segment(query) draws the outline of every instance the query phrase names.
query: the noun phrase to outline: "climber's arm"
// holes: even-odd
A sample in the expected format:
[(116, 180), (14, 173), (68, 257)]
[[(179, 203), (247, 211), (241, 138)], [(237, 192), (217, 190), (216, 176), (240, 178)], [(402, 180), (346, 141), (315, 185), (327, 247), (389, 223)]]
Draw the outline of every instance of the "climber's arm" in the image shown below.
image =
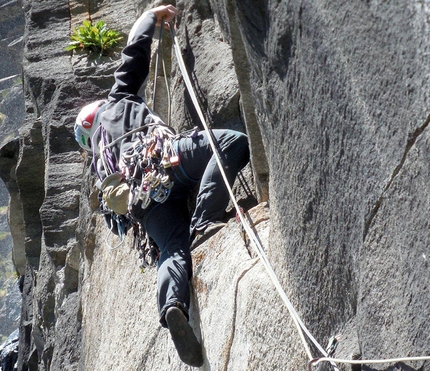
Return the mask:
[(177, 9), (171, 5), (163, 6), (156, 7), (142, 14), (133, 26), (129, 34), (127, 45), (133, 42), (137, 35), (142, 34), (139, 30), (141, 26), (144, 22), (149, 12), (154, 14), (157, 19), (156, 25), (160, 27), (163, 17), (165, 22), (169, 23), (178, 13)]
[(170, 5), (166, 6), (160, 6), (153, 9), (142, 14), (133, 26), (130, 32), (127, 45), (122, 52), (122, 63), (116, 71), (114, 75), (115, 79), (115, 84), (110, 93), (111, 98), (115, 100), (121, 99), (121, 97), (116, 97), (117, 94), (128, 94), (137, 95), (139, 90), (149, 73), (149, 69), (151, 54), (151, 44), (156, 25), (161, 23), (163, 17), (167, 22), (171, 21), (177, 12), (173, 6)]
[(144, 18), (140, 19), (138, 26), (135, 31), (135, 35), (127, 46), (122, 50), (122, 62), (120, 66), (114, 73), (115, 83), (110, 92), (110, 97), (117, 101), (122, 97), (116, 95), (130, 94), (134, 95), (138, 93), (139, 89), (145, 80), (149, 72), (150, 57), (151, 45), (157, 18), (152, 12), (147, 12), (143, 14)]

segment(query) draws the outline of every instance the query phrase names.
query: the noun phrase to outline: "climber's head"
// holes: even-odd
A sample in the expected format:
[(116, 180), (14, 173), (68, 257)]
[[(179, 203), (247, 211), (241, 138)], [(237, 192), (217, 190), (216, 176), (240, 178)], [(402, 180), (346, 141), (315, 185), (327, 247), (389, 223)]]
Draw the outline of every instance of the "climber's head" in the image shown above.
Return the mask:
[(98, 140), (93, 137), (97, 130), (100, 125), (100, 114), (104, 111), (106, 100), (98, 100), (84, 107), (77, 116), (74, 128), (75, 134), (75, 138), (81, 147), (87, 151), (92, 152), (98, 152)]

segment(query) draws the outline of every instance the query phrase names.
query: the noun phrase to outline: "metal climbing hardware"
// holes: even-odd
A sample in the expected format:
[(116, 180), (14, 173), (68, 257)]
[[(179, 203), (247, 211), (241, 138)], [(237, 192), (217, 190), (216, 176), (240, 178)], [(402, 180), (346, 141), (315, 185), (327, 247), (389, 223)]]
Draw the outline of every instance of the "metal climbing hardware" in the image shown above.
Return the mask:
[(150, 134), (136, 133), (137, 138), (132, 145), (130, 149), (123, 153), (120, 162), (120, 170), (124, 175), (124, 179), (130, 186), (128, 205), (129, 210), (140, 201), (143, 209), (147, 208), (152, 201), (162, 203), (166, 201), (169, 196), (174, 183), (170, 178), (167, 169), (179, 165), (179, 158), (176, 153), (173, 146), (173, 140), (176, 136), (167, 126), (154, 126)]
[(330, 337), (326, 350), (328, 357), (332, 357), (334, 354), (338, 345), (339, 341), (341, 337), (340, 335), (337, 335)]
[[(198, 127), (177, 134), (158, 117), (151, 112), (146, 118), (144, 125), (129, 132), (109, 142), (103, 125), (99, 126), (96, 134), (100, 136), (99, 146), (100, 150), (97, 154), (93, 151), (93, 161), (94, 169), (99, 179), (96, 184), (97, 196), (93, 208), (103, 214), (111, 232), (119, 237), (119, 243), (114, 246), (108, 246), (112, 249), (118, 248), (124, 241), (127, 230), (136, 224), (130, 212), (133, 206), (139, 203), (141, 208), (146, 209), (153, 202), (162, 203), (166, 201), (170, 195), (174, 183), (173, 179), (177, 179), (182, 182), (179, 169), (180, 161), (173, 142), (181, 137), (189, 137), (193, 138), (198, 135)], [(157, 249), (154, 243), (146, 237), (135, 231), (135, 242), (137, 242), (137, 249), (142, 252), (142, 267), (152, 265), (157, 259)], [(117, 164), (114, 158), (111, 148), (116, 144), (131, 135), (135, 136), (129, 149), (124, 152)], [(96, 161), (98, 156), (101, 161)]]
[[(141, 202), (140, 207), (146, 209), (152, 202), (163, 203), (168, 199), (174, 183), (171, 177), (175, 167), (180, 165), (179, 157), (174, 148), (174, 141), (184, 134), (177, 135), (173, 129), (164, 124), (162, 120), (154, 114), (150, 113), (141, 127), (134, 129), (109, 142), (103, 125), (99, 125), (96, 133), (100, 137), (98, 153), (93, 152), (93, 163), (94, 169), (99, 179), (96, 184), (98, 192), (93, 208), (103, 214), (111, 232), (119, 237), (119, 243), (114, 246), (108, 246), (112, 249), (116, 249), (124, 242), (127, 230), (136, 224), (130, 212), (133, 206)], [(156, 259), (157, 251), (152, 242), (146, 242), (147, 238), (134, 234), (137, 239), (138, 250), (144, 251), (143, 266), (152, 265)], [(134, 135), (130, 148), (123, 153), (117, 163), (111, 148), (124, 139)], [(101, 161), (96, 161), (98, 156)]]
[(143, 230), (139, 223), (133, 223), (133, 233), (134, 237), (133, 246), (139, 253), (139, 258), (141, 262), (140, 267), (141, 272), (144, 273), (146, 268), (150, 267), (155, 266), (158, 260), (160, 255), (160, 251), (154, 240)]

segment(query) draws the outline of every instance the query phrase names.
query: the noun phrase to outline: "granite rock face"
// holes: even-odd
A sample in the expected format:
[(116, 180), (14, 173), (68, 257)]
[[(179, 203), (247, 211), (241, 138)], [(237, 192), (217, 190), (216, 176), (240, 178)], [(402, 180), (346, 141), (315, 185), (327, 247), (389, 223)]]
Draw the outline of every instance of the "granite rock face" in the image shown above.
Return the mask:
[[(244, 179), (259, 203), (248, 214), (283, 289), (316, 341), (324, 347), (331, 336), (342, 334), (335, 356), (344, 359), (360, 353), (363, 359), (428, 355), (430, 302), (428, 261), (430, 198), (429, 167), (429, 48), (429, 5), (421, 1), (297, 1), (208, 0), (204, 1), (171, 2), (181, 10), (177, 32), (182, 54), (193, 79), (203, 111), (212, 127), (230, 127), (248, 132), (252, 157)], [(20, 334), (19, 369), (40, 370), (185, 370), (190, 368), (180, 362), (167, 333), (157, 322), (155, 270), (140, 271), (138, 253), (131, 248), (131, 239), (115, 251), (108, 248), (116, 242), (108, 233), (100, 216), (90, 212), (89, 197), (95, 177), (90, 173), (90, 159), (80, 151), (73, 137), (74, 118), (84, 104), (106, 96), (113, 82), (112, 74), (119, 63), (120, 46), (102, 59), (64, 51), (71, 29), (85, 18), (103, 19), (110, 27), (127, 34), (136, 18), (150, 5), (148, 1), (23, 0), (26, 23), (23, 61), (26, 115), (17, 140), (4, 144), (1, 150), (2, 179), (7, 182), (12, 205), (16, 210), (13, 231), (17, 270), (24, 279)], [(233, 217), (225, 228), (193, 253), (194, 268), (191, 322), (204, 346), (205, 370), (306, 370), (309, 358), (292, 319), (259, 257), (241, 236), (241, 229)], [(179, 129), (199, 124), (182, 80), (175, 57), (166, 53), (167, 76), (172, 90), (172, 124)], [(427, 361), (364, 368), (383, 370), (430, 370)], [(167, 112), (161, 75), (156, 109), (166, 118)], [(310, 341), (312, 357), (322, 356)], [(238, 197), (245, 202), (246, 194), (238, 186)], [(351, 367), (338, 364), (345, 371)]]

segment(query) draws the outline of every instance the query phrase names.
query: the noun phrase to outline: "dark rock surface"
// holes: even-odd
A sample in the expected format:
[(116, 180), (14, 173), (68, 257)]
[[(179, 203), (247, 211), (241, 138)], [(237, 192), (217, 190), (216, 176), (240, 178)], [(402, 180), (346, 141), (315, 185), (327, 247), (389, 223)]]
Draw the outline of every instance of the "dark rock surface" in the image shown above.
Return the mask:
[(19, 288), (19, 280), (10, 278), (5, 283), (5, 294), (2, 298), (0, 309), (0, 316), (1, 320), (0, 325), (0, 334), (2, 337), (6, 337), (10, 335), (14, 330), (18, 328), (20, 321), (21, 295)]
[[(24, 119), (25, 112), (24, 105), (24, 97), (22, 85), (22, 72), (21, 65), (23, 50), (24, 15), (19, 1), (0, 0), (0, 144), (2, 155), (7, 155), (7, 143), (18, 137), (18, 130)], [(3, 340), (19, 326), (20, 294), (14, 278), (15, 269), (13, 264), (12, 237), (9, 225), (10, 213), (15, 211), (11, 207), (8, 213), (9, 197), (8, 187), (10, 178), (8, 160), (0, 161), (0, 171), (2, 175), (0, 181), (0, 313), (0, 341)]]
[[(252, 156), (252, 177), (248, 168), (246, 182), (254, 189), (260, 204), (251, 214), (278, 279), (312, 334), (324, 347), (331, 335), (342, 334), (335, 356), (349, 358), (356, 352), (365, 359), (428, 355), (430, 302), (428, 258), (430, 209), (429, 154), (429, 8), (425, 2), (414, 0), (408, 2), (371, 0), (355, 2), (317, 0), (291, 1), (200, 0), (174, 3), (181, 9), (177, 32), (182, 53), (192, 75), (203, 110), (213, 127), (232, 127), (249, 133)], [(132, 369), (188, 369), (179, 361), (166, 332), (159, 328), (155, 305), (154, 271), (139, 273), (137, 252), (125, 246), (111, 252), (102, 219), (90, 212), (88, 199), (93, 179), (88, 169), (90, 161), (78, 148), (73, 137), (74, 118), (83, 104), (106, 96), (112, 82), (112, 73), (118, 65), (120, 47), (99, 60), (81, 54), (63, 52), (72, 28), (90, 15), (127, 34), (135, 19), (150, 5), (148, 1), (27, 0), (23, 1), (26, 23), (23, 60), (26, 113), (24, 125), (19, 131), (19, 140), (11, 140), (0, 149), (1, 176), (8, 188), (15, 211), (12, 232), (17, 270), (24, 279), (20, 334), (19, 368), (43, 370)], [(205, 370), (231, 370), (306, 369), (308, 358), (292, 321), (260, 261), (245, 246), (233, 219), (228, 226), (194, 253), (194, 263), (192, 323), (205, 346)], [(184, 88), (175, 58), (169, 58), (168, 73), (172, 89), (172, 123), (180, 128), (198, 125), (197, 115)], [(430, 370), (427, 361), (377, 365), (379, 370)]]
[(8, 337), (5, 343), (0, 346), (0, 369), (3, 371), (16, 371), (17, 369), (18, 350), (19, 334), (19, 330), (17, 329)]

